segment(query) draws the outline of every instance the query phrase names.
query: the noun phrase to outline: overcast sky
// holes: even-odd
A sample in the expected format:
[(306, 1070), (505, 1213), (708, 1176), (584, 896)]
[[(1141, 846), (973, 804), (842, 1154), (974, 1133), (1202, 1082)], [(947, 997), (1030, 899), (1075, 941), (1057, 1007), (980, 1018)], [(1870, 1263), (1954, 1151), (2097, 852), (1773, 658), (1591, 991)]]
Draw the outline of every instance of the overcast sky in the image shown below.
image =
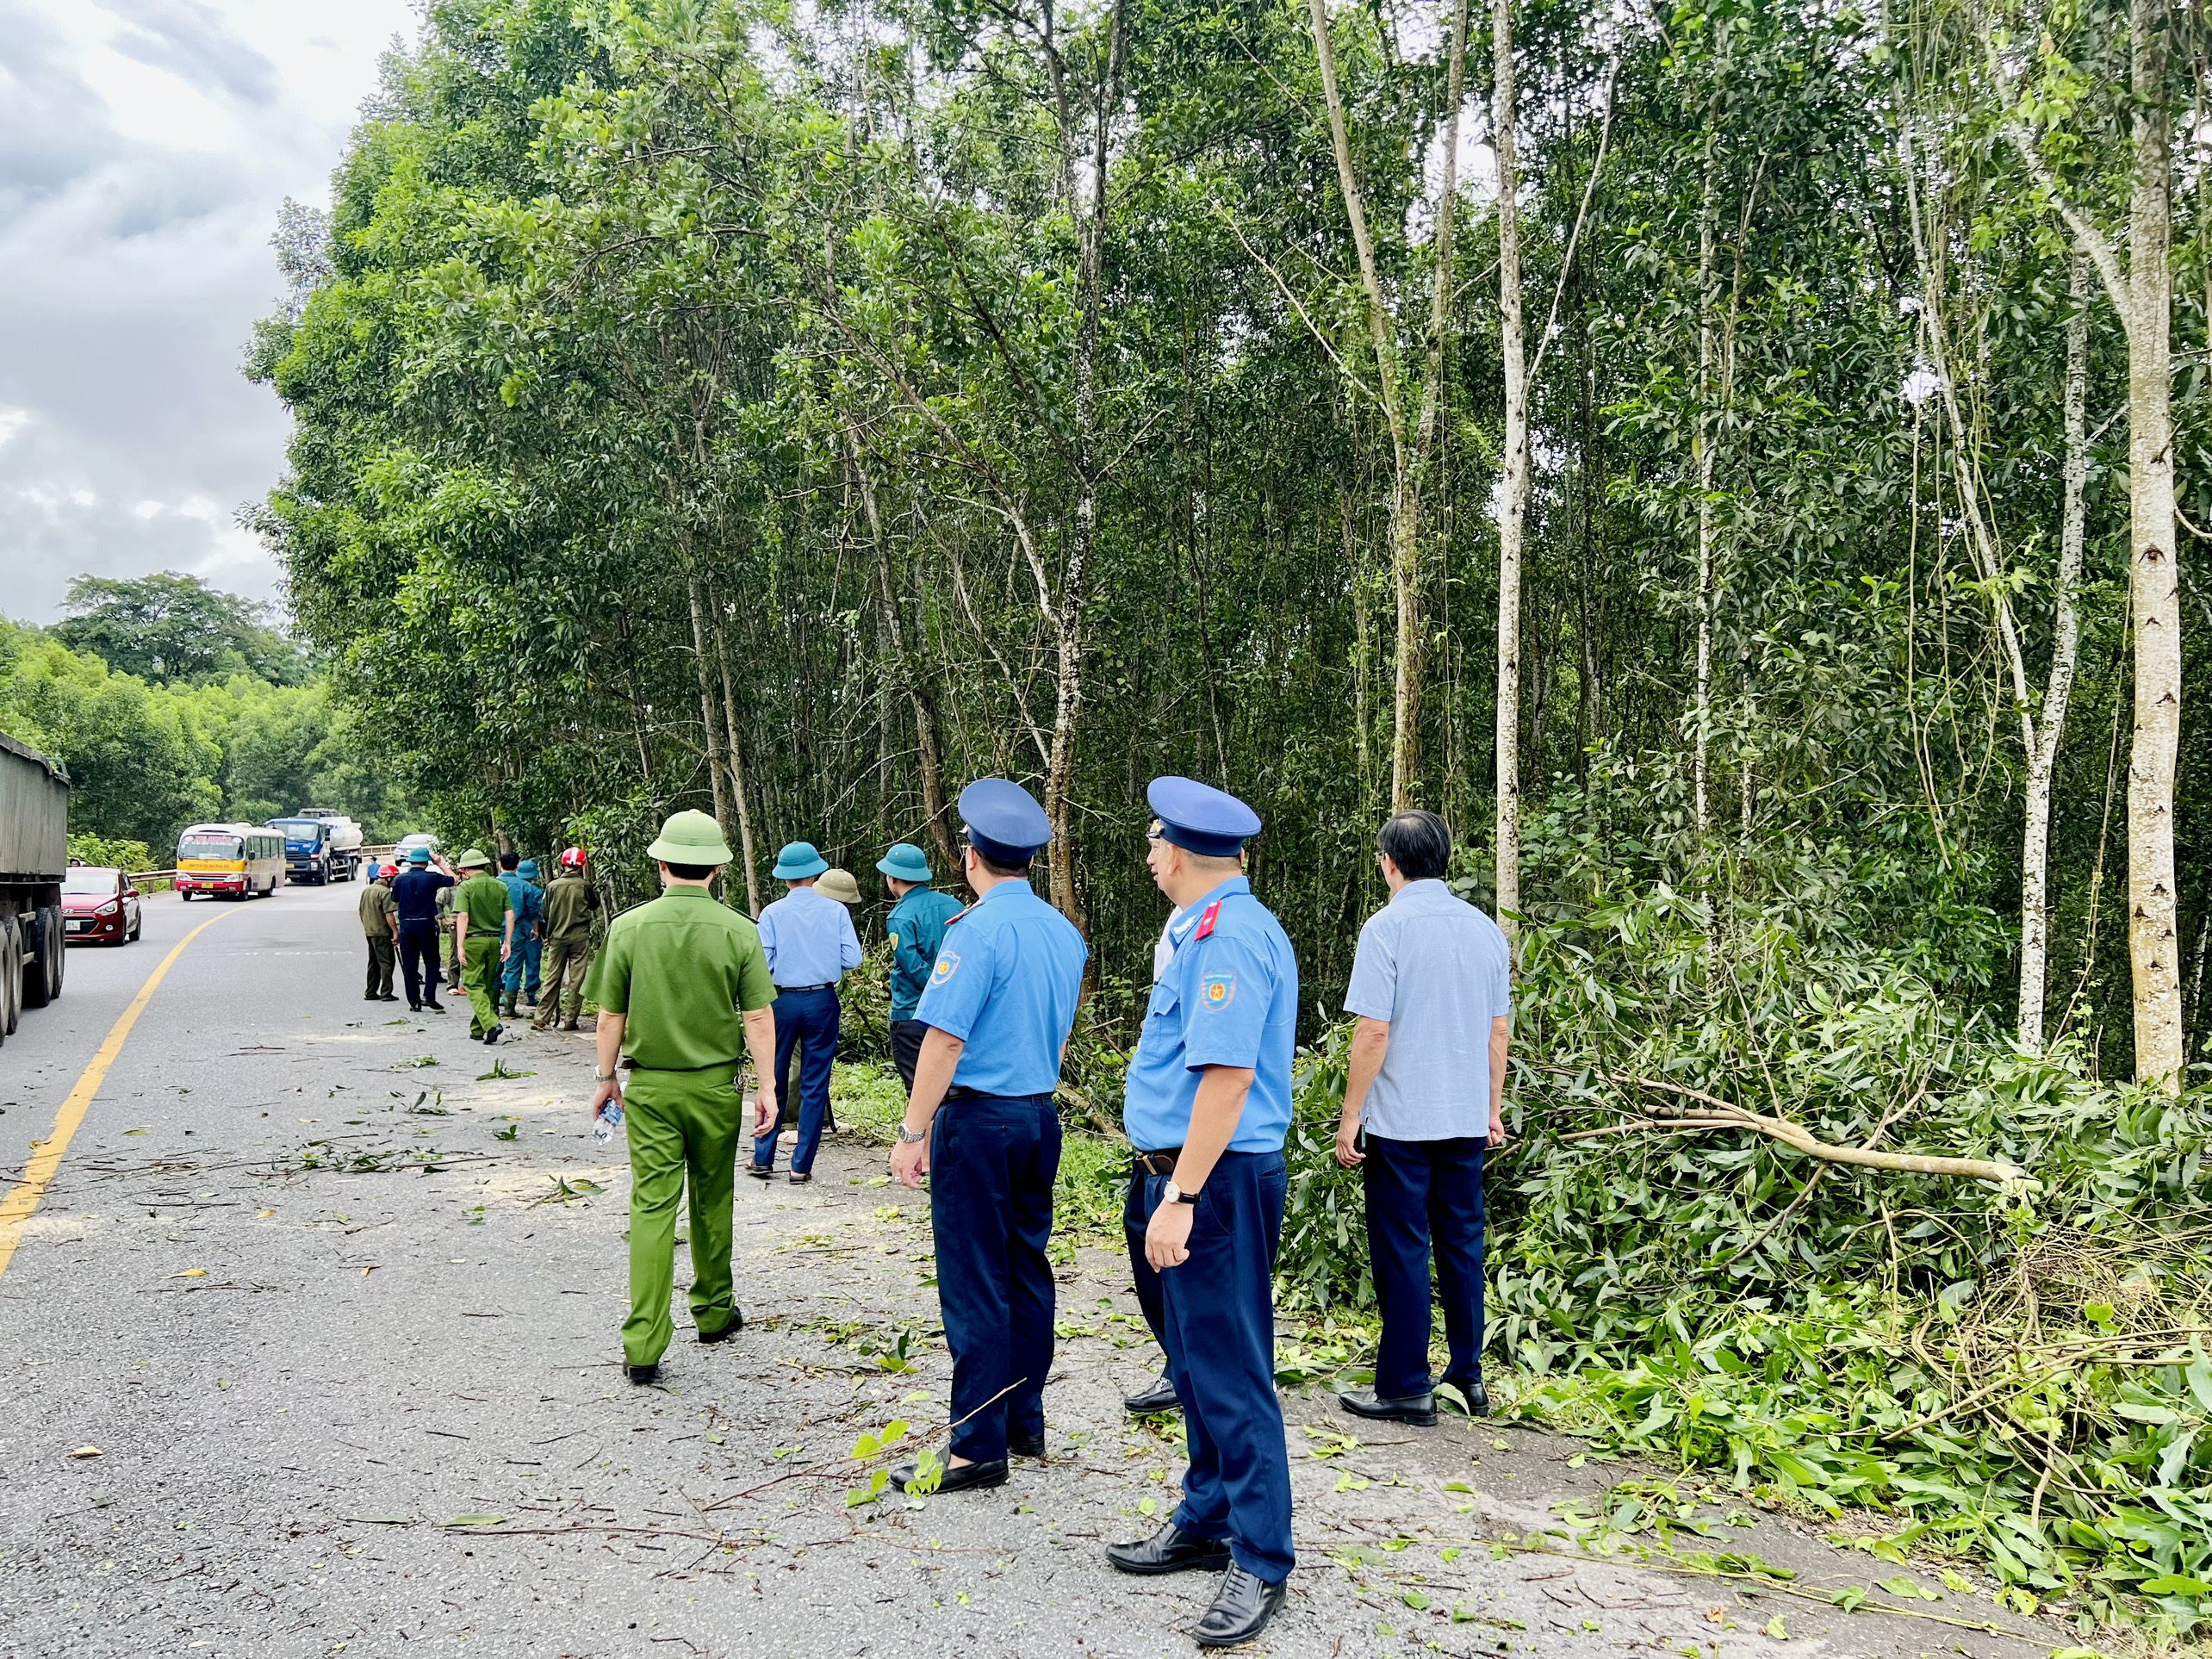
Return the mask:
[(245, 382), (237, 369), (254, 320), (272, 309), (283, 289), (268, 240), (285, 196), (326, 207), (329, 177), (395, 34), (413, 40), (418, 20), (413, 0), (0, 0), (0, 615), (50, 622), (73, 575), (134, 575), (173, 568), (258, 599), (277, 595), (277, 570), (233, 515), (276, 482), (283, 467), (287, 422), (270, 390)]

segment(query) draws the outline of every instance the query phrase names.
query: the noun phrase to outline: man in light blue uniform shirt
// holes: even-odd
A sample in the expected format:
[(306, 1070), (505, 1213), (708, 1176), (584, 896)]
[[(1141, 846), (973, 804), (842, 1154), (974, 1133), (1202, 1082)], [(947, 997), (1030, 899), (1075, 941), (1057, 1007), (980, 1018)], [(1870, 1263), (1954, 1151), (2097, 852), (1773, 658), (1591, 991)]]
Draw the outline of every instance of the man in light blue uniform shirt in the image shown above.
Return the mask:
[[(838, 980), (863, 960), (861, 948), (846, 906), (815, 891), (815, 881), (830, 868), (812, 844), (798, 841), (783, 847), (772, 873), (790, 885), (788, 895), (764, 907), (756, 925), (777, 992), (774, 1005), (778, 1099), (790, 1102), (791, 1059), (795, 1046), (803, 1050), (798, 1100), (798, 1132), (790, 1162), (790, 1180), (796, 1184), (809, 1182), (829, 1103), (833, 1061), (839, 1026)], [(761, 1180), (772, 1179), (779, 1126), (772, 1122), (755, 1140), (748, 1173)]]
[(1227, 1647), (1257, 1637), (1282, 1606), (1293, 1559), (1290, 1482), (1282, 1407), (1275, 1389), (1272, 1283), (1288, 1183), (1283, 1146), (1289, 1122), (1298, 977), (1292, 946), (1277, 920), (1252, 895), (1242, 871), (1243, 843), (1260, 829), (1258, 817), (1233, 795), (1188, 779), (1160, 778), (1147, 791), (1156, 818), (1147, 861), (1157, 884), (1182, 914), (1197, 917), (1156, 983), (1125, 1088), (1124, 1128), (1147, 1171), (1146, 1258), (1159, 1273), (1171, 1372), (1185, 1420), (1189, 1460), (1181, 1505), (1153, 1538), (1108, 1550), (1115, 1568), (1140, 1575), (1226, 1568), (1222, 1582), (1192, 1634), (1202, 1647)]
[[(949, 923), (915, 1016), (926, 1029), (906, 1112), (891, 1159), (892, 1174), (910, 1188), (931, 1175), (931, 1214), (944, 1328), (954, 1360), (951, 1447), (938, 1490), (948, 1492), (1003, 1484), (1009, 1453), (1040, 1458), (1046, 1454), (1042, 1392), (1053, 1354), (1055, 1289), (1047, 1252), (1062, 1137), (1053, 1097), (1089, 954), (1080, 932), (1028, 884), (1033, 854), (1052, 840), (1049, 819), (1026, 791), (1006, 779), (972, 782), (959, 800), (966, 837), (962, 869), (977, 901)], [(891, 1471), (902, 1490), (920, 1478), (916, 1463)]]
[(1393, 815), (1377, 836), (1377, 859), (1392, 898), (1363, 926), (1344, 1008), (1357, 1016), (1336, 1153), (1345, 1166), (1364, 1166), (1370, 1263), (1383, 1323), (1373, 1389), (1341, 1395), (1340, 1404), (1359, 1416), (1432, 1426), (1437, 1419), (1430, 1364), (1432, 1240), (1451, 1357), (1445, 1379), (1474, 1415), (1488, 1414), (1479, 1362), (1483, 1334), (1483, 1165), (1487, 1149), (1503, 1141), (1502, 1103), (1511, 1014), (1511, 952), (1501, 928), (1446, 887), (1451, 833), (1437, 814), (1414, 810)]

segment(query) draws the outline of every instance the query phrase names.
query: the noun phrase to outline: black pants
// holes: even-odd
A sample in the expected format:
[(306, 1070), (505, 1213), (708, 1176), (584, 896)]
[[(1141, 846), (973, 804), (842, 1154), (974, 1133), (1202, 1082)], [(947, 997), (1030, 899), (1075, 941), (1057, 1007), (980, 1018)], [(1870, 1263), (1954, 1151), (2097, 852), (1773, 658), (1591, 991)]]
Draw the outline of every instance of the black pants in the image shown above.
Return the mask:
[(1428, 1352), (1432, 1331), (1431, 1252), (1434, 1249), (1437, 1295), (1443, 1302), (1450, 1357), (1445, 1381), (1463, 1389), (1480, 1381), (1483, 1324), (1483, 1165), (1487, 1140), (1478, 1137), (1402, 1141), (1369, 1134), (1364, 1173), (1370, 1262), (1382, 1323), (1374, 1388), (1384, 1398), (1424, 1394), (1432, 1386)]
[(368, 956), (366, 991), (368, 997), (379, 998), (388, 997), (391, 994), (395, 957), (395, 943), (389, 934), (376, 934), (365, 936)]
[(910, 1097), (923, 1040), (929, 1027), (917, 1019), (893, 1020), (890, 1025), (890, 1042), (896, 1066), (904, 1085)]
[(399, 949), (407, 997), (411, 1007), (438, 1003), (442, 972), (440, 960), (439, 928), (435, 920), (404, 921), (400, 922)]
[(1123, 1221), (1135, 1292), (1146, 1322), (1165, 1354), (1167, 1345), (1162, 1286), (1159, 1273), (1150, 1264), (1146, 1253), (1145, 1240), (1152, 1207), (1148, 1195), (1148, 1176), (1142, 1165), (1132, 1160)]
[(930, 1204), (941, 1314), (953, 1362), (951, 1452), (979, 1463), (1003, 1458), (1010, 1438), (1041, 1436), (1045, 1425), (1041, 1396), (1054, 1352), (1055, 1283), (1047, 1255), (1062, 1133), (1051, 1094), (1022, 1097), (965, 1096), (938, 1111), (931, 1130)]

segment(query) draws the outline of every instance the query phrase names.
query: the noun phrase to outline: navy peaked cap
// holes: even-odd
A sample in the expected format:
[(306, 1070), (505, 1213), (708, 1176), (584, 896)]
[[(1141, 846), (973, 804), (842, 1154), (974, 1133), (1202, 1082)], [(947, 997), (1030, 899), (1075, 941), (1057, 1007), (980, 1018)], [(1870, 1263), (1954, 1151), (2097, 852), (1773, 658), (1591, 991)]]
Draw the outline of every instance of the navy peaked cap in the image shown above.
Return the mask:
[(1236, 857), (1247, 839), (1261, 831), (1262, 821), (1244, 802), (1224, 791), (1190, 778), (1167, 776), (1155, 779), (1147, 788), (1147, 801), (1161, 823), (1164, 838), (1202, 857)]
[(996, 778), (974, 780), (962, 791), (958, 809), (969, 840), (979, 853), (995, 862), (1012, 864), (1026, 861), (1053, 838), (1047, 815), (1027, 790), (1010, 780)]

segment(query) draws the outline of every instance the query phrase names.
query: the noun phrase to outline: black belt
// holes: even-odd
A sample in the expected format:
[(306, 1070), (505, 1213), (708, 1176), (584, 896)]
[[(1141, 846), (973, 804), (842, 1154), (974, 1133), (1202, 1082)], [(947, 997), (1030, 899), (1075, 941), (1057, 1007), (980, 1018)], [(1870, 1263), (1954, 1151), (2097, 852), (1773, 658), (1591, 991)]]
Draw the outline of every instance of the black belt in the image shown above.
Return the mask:
[(1150, 1175), (1172, 1177), (1183, 1147), (1177, 1147), (1149, 1152), (1140, 1149), (1133, 1151), (1136, 1165)]
[(786, 992), (801, 992), (835, 989), (836, 982), (823, 982), (819, 984), (803, 985), (786, 986), (780, 985), (775, 988), (780, 994)]
[(942, 1098), (946, 1102), (982, 1099), (1009, 1099), (1023, 1100), (1051, 1097), (1055, 1091), (1048, 1090), (1017, 1095), (1009, 1095), (979, 1090), (964, 1085), (956, 1085), (948, 1088)]

